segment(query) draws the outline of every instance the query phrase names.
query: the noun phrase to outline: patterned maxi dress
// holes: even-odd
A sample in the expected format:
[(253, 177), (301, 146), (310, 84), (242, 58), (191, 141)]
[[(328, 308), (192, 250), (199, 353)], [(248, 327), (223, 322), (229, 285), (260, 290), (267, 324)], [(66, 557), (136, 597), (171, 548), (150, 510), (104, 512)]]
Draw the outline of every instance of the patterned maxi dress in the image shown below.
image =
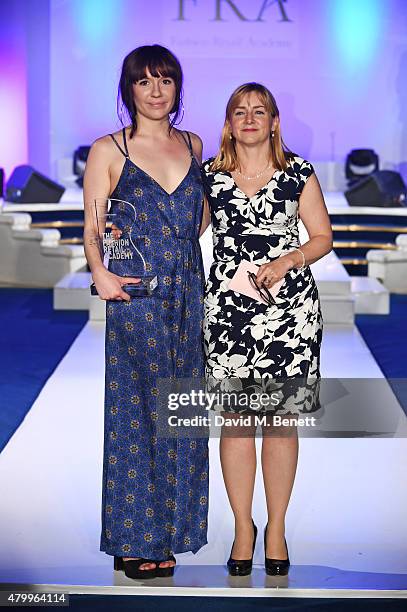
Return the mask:
[[(157, 435), (159, 378), (176, 377), (201, 377), (204, 371), (202, 329), (204, 275), (198, 237), (202, 211), (203, 191), (199, 166), (193, 155), (190, 141), (191, 164), (188, 173), (173, 193), (169, 194), (147, 174), (130, 160), (123, 130), (124, 151), (119, 147), (126, 159), (118, 184), (111, 196), (132, 203), (137, 211), (137, 219), (133, 234), (138, 234), (138, 247), (145, 259), (148, 271), (158, 275), (158, 286), (151, 297), (134, 298), (130, 302), (110, 301), (106, 305), (105, 372), (105, 410), (101, 550), (110, 555), (164, 559), (173, 554), (188, 551), (197, 552), (207, 541), (208, 475), (208, 438), (164, 438)], [(118, 274), (123, 273), (121, 260), (110, 260), (109, 269)], [(130, 222), (127, 218), (120, 219), (121, 210), (118, 205), (116, 226)], [(141, 272), (135, 263), (134, 276)]]
[(306, 181), (313, 172), (312, 164), (294, 155), (285, 171), (276, 171), (269, 182), (252, 197), (248, 197), (239, 189), (230, 173), (209, 170), (213, 157), (203, 164), (203, 178), (211, 212), (214, 247), (214, 259), (206, 286), (204, 334), (207, 377), (218, 380), (271, 379), (280, 383), (281, 393), (277, 410), (282, 413), (314, 412), (319, 408), (320, 352), (323, 326), (317, 287), (309, 267), (289, 271), (273, 305), (269, 306), (229, 289), (228, 285), (242, 259), (259, 265), (270, 262), (299, 246), (298, 217), (299, 198)]

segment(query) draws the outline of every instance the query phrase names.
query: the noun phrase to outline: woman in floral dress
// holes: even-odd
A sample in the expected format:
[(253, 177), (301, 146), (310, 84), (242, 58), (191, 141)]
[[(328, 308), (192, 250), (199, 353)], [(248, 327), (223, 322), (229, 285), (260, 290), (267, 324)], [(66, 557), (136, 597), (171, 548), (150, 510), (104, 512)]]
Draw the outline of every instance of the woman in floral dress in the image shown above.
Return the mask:
[[(329, 219), (319, 184), (310, 163), (287, 150), (281, 138), (279, 112), (274, 98), (267, 88), (257, 83), (248, 83), (236, 89), (228, 101), (219, 154), (203, 163), (203, 174), (208, 204), (205, 214), (206, 223), (213, 222), (214, 257), (206, 287), (204, 332), (207, 377), (219, 380), (246, 379), (281, 381), (282, 397), (279, 407), (282, 413), (291, 412), (301, 398), (303, 411), (311, 412), (319, 408), (318, 391), (322, 319), (317, 287), (309, 266), (332, 250), (332, 237)], [(251, 572), (251, 562), (257, 530), (252, 520), (252, 503), (256, 466), (254, 426), (230, 432), (223, 428), (220, 446), (222, 467), (227, 491), (235, 520), (235, 538), (228, 564), (230, 574), (245, 575)], [(295, 426), (287, 435), (267, 435), (263, 427), (262, 465), (268, 516), (265, 534), (266, 571), (271, 574), (288, 572), (289, 560), (285, 539), (285, 516), (295, 476), (298, 452), (298, 438)], [(228, 287), (242, 259), (259, 266), (253, 285), (266, 299), (263, 303)], [(298, 225), (300, 217), (309, 233), (309, 240), (300, 247)], [(283, 279), (283, 284), (274, 300), (267, 303), (267, 290)], [(298, 387), (297, 381), (307, 381)]]
[[(99, 296), (106, 301), (106, 328), (105, 425), (103, 470), (101, 550), (114, 557), (114, 567), (133, 579), (173, 576), (175, 563), (174, 554), (189, 551), (196, 553), (207, 541), (208, 481), (208, 442), (206, 438), (166, 437), (159, 435), (158, 419), (160, 414), (159, 389), (161, 379), (202, 377), (204, 369), (202, 338), (203, 301), (203, 267), (199, 244), (199, 232), (202, 214), (203, 190), (200, 171), (201, 142), (198, 136), (176, 129), (174, 125), (181, 111), (182, 73), (178, 60), (169, 50), (157, 45), (139, 47), (127, 55), (123, 63), (120, 85), (121, 100), (129, 115), (130, 124), (118, 132), (101, 137), (93, 144), (88, 159), (84, 182), (85, 212), (85, 250)], [(93, 203), (95, 199), (109, 197), (114, 201), (115, 231), (121, 232), (128, 224), (145, 260), (145, 271), (158, 277), (158, 285), (151, 295), (131, 299), (125, 284), (139, 280), (140, 262), (132, 261), (132, 270), (127, 260), (111, 259), (108, 271), (104, 266), (93, 238)], [(129, 202), (137, 216), (129, 221), (128, 208), (119, 201)]]

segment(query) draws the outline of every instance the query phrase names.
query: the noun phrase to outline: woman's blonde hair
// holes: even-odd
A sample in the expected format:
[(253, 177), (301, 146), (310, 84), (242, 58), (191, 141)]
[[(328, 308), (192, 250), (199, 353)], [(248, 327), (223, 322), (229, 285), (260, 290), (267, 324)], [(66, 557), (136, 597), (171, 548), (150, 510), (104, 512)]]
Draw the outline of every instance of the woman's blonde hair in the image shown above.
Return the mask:
[(270, 132), (270, 156), (274, 167), (278, 170), (286, 170), (288, 165), (287, 160), (294, 155), (286, 146), (281, 136), (279, 116), (279, 111), (274, 97), (271, 93), (264, 85), (254, 82), (250, 82), (240, 86), (233, 92), (228, 101), (226, 109), (225, 122), (222, 130), (220, 148), (210, 167), (210, 171), (223, 171), (230, 172), (234, 170), (238, 167), (238, 162), (233, 135), (231, 139), (231, 120), (233, 113), (240, 103), (243, 97), (251, 92), (256, 92), (265, 108), (270, 113), (272, 120), (276, 117), (278, 118), (274, 131), (274, 138)]

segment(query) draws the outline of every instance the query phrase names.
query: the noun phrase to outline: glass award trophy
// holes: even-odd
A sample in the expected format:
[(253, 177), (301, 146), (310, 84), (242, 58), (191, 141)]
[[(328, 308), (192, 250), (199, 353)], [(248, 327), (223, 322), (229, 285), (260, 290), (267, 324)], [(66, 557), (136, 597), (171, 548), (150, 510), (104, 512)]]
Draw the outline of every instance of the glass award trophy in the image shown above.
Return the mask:
[[(92, 220), (93, 228), (93, 238), (96, 242), (105, 267), (111, 272), (119, 276), (140, 278), (142, 282), (123, 285), (123, 290), (133, 298), (151, 296), (158, 285), (157, 275), (148, 274), (145, 260), (139, 248), (144, 242), (144, 237), (138, 234), (136, 208), (129, 202), (112, 198), (94, 199)], [(96, 287), (93, 282), (90, 288), (92, 295), (98, 295)]]

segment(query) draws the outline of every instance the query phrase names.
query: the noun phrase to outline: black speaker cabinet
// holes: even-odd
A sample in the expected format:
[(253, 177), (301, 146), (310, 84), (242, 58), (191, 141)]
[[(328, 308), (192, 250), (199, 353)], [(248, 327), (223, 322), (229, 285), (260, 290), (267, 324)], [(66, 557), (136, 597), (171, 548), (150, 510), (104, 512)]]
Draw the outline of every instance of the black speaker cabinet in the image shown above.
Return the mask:
[(36, 171), (30, 166), (26, 165), (16, 166), (7, 183), (6, 194), (5, 200), (16, 203), (55, 203), (59, 202), (66, 188), (58, 184)]
[(350, 206), (400, 207), (406, 204), (406, 186), (401, 176), (398, 172), (387, 170), (379, 170), (354, 184), (345, 192), (345, 196)]

